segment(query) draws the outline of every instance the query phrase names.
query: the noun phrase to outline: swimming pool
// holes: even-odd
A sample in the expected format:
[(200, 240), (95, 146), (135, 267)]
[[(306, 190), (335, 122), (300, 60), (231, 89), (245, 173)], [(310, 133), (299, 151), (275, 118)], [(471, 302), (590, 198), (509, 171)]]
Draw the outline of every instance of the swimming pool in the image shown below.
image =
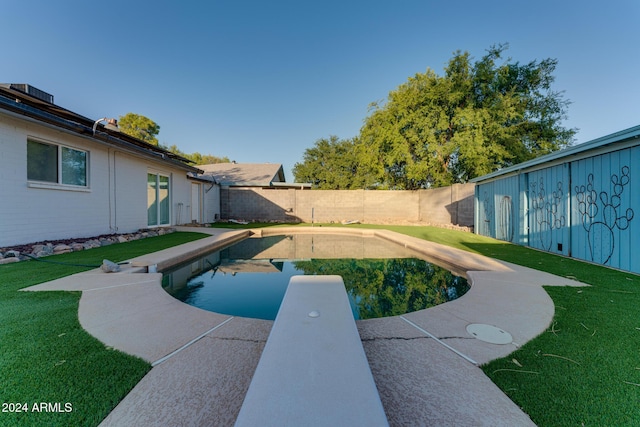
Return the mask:
[(336, 274), (343, 277), (355, 319), (393, 316), (434, 306), (461, 297), (470, 287), (464, 277), (458, 276), (443, 268), (419, 258), (410, 250), (374, 237), (319, 234), (300, 234), (250, 238), (167, 271), (163, 274), (163, 288), (176, 298), (188, 304), (210, 311), (237, 316), (274, 320), (291, 276), (302, 274)]

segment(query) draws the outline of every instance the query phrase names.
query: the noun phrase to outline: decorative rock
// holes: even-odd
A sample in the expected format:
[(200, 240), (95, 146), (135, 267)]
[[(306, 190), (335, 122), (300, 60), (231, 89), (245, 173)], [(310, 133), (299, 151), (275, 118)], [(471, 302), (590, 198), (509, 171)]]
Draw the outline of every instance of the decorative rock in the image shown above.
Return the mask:
[(72, 248), (70, 246), (63, 244), (58, 244), (60, 245), (56, 245), (53, 249), (53, 253), (54, 255), (72, 252)]
[(42, 244), (37, 244), (32, 247), (32, 251), (31, 252), (32, 254), (37, 256), (36, 254), (43, 252), (47, 246)]
[(101, 246), (100, 242), (98, 240), (94, 239), (91, 239), (83, 243), (83, 247), (86, 249), (91, 249), (96, 248)]
[(73, 252), (80, 251), (84, 250), (84, 248), (83, 244), (76, 242), (75, 242), (70, 245), (70, 246)]
[(81, 242), (76, 241), (67, 244), (61, 243), (55, 244), (50, 242), (45, 244), (45, 243), (32, 244), (31, 249), (25, 249), (24, 255), (21, 255), (20, 251), (7, 248), (1, 248), (6, 252), (0, 254), (0, 260), (3, 263), (16, 262), (29, 259), (35, 257), (39, 258), (51, 255), (91, 249), (110, 245), (116, 243), (121, 243), (172, 233), (177, 229), (168, 227), (169, 228), (147, 229), (141, 229), (137, 232), (132, 234), (112, 235), (98, 237)]
[(104, 259), (101, 268), (104, 272), (108, 273), (115, 272), (119, 272), (121, 267), (117, 264), (113, 262), (106, 259)]

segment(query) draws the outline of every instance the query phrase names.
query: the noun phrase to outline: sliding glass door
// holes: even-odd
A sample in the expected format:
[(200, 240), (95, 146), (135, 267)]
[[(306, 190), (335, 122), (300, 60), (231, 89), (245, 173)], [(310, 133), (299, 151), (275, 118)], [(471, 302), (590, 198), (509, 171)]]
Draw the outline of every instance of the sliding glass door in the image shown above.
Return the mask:
[(169, 176), (156, 173), (148, 173), (147, 185), (148, 197), (148, 226), (155, 226), (170, 225), (170, 180)]

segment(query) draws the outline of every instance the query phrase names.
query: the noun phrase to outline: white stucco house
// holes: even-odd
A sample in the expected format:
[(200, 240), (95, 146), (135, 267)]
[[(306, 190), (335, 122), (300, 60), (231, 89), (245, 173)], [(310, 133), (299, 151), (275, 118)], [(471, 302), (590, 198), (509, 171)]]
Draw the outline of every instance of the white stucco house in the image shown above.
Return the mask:
[(50, 240), (89, 237), (105, 234), (134, 232), (140, 229), (184, 224), (213, 222), (220, 214), (219, 187), (214, 180), (183, 158), (163, 149), (119, 132), (116, 124), (104, 119), (90, 119), (55, 105), (52, 95), (25, 84), (0, 84), (0, 247)]

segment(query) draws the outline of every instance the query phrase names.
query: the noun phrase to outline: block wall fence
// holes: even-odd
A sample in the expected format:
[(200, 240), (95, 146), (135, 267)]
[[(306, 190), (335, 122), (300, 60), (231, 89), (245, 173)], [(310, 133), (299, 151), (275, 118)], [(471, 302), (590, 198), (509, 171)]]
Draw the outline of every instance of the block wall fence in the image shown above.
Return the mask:
[(266, 221), (318, 223), (326, 223), (348, 221), (359, 221), (365, 223), (416, 223), (465, 226), (472, 227), (474, 223), (474, 192), (475, 184), (456, 184), (448, 187), (411, 191), (361, 190), (310, 190), (288, 189), (246, 188), (220, 188), (221, 219), (226, 220), (231, 219), (251, 221)]

